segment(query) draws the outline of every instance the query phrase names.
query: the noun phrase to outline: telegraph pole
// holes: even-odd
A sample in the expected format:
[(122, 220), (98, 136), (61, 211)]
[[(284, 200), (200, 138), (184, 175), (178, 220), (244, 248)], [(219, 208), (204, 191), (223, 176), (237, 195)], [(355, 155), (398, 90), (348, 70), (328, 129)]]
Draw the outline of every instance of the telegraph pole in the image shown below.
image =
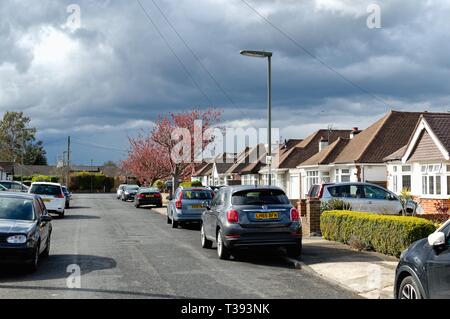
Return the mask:
[(69, 187), (70, 181), (70, 163), (71, 145), (71, 138), (72, 137), (68, 136), (67, 153), (67, 171), (66, 186)]

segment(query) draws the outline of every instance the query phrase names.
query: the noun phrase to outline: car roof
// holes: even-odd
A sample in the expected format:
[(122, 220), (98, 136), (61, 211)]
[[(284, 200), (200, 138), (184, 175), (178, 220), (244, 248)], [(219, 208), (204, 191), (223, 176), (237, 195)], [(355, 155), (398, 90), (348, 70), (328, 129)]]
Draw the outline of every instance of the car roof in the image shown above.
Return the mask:
[(35, 199), (39, 197), (38, 195), (25, 193), (11, 192), (0, 192), (0, 198), (11, 198), (24, 199), (28, 199), (30, 200)]
[(57, 183), (45, 182), (35, 182), (31, 184), (34, 185), (47, 185), (54, 186), (58, 186), (62, 187), (61, 184)]
[(227, 188), (234, 192), (249, 190), (265, 190), (269, 189), (274, 190), (280, 190), (284, 192), (283, 189), (277, 186), (261, 185), (235, 185), (231, 186), (227, 186), (224, 188)]
[(207, 187), (202, 186), (194, 187), (180, 187), (182, 186), (178, 187), (184, 191), (201, 190), (205, 190), (210, 191), (211, 189)]
[(364, 182), (343, 182), (341, 183), (325, 183), (322, 185), (329, 186), (338, 186), (355, 185), (359, 185), (363, 186), (366, 185), (375, 186), (381, 188), (386, 188), (384, 187), (376, 184)]

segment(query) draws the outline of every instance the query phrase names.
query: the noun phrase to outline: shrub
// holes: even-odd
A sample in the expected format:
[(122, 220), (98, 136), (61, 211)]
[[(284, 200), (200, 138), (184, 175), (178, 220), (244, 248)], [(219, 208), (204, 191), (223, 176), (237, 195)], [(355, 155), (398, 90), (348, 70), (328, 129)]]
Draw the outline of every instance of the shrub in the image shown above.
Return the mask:
[(158, 180), (154, 182), (153, 187), (155, 187), (159, 189), (161, 191), (165, 188), (165, 184), (164, 181), (160, 180)]
[(328, 211), (342, 211), (340, 210), (351, 211), (352, 207), (350, 203), (344, 201), (339, 199), (334, 198), (330, 200), (322, 202), (321, 205), (321, 212)]
[(436, 230), (436, 226), (431, 222), (420, 218), (404, 216), (395, 216), (379, 215), (359, 212), (341, 211), (327, 211), (321, 214), (321, 228), (323, 236), (326, 239), (368, 248), (387, 255), (400, 256), (401, 252), (407, 248), (414, 242), (424, 238)]
[(109, 192), (114, 186), (114, 178), (107, 177), (101, 173), (96, 173), (82, 172), (76, 173), (71, 175), (70, 180), (70, 189), (76, 191), (91, 191), (91, 183), (92, 185), (92, 190), (96, 192), (102, 192), (104, 191)]
[(189, 187), (201, 187), (203, 186), (201, 182), (197, 181), (192, 181), (194, 182), (183, 182), (179, 185), (182, 187), (188, 188)]
[(57, 183), (59, 180), (59, 178), (55, 176), (38, 175), (34, 175), (31, 180), (33, 182), (48, 182)]

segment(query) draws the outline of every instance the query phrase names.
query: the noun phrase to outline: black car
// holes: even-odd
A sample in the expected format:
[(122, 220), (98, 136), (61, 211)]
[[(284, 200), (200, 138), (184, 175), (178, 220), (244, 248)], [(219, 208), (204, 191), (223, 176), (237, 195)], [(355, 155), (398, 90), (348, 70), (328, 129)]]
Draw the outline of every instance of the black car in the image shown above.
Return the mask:
[(214, 241), (216, 242), (219, 259), (228, 259), (236, 249), (254, 247), (286, 247), (289, 257), (297, 258), (301, 255), (302, 245), (302, 229), (298, 210), (293, 207), (285, 193), (281, 188), (270, 186), (229, 186), (220, 189), (210, 204), (205, 203), (206, 209), (202, 216), (201, 242), (203, 248), (211, 248)]
[(134, 203), (136, 208), (140, 208), (142, 206), (153, 205), (157, 207), (162, 207), (163, 205), (162, 200), (162, 196), (160, 192), (157, 188), (140, 188), (137, 193), (134, 197)]
[(37, 269), (40, 256), (45, 257), (49, 255), (52, 229), (51, 219), (46, 210), (45, 205), (41, 198), (36, 195), (32, 195), (16, 193), (0, 193), (0, 263), (15, 264), (26, 264), (31, 271), (35, 271)]
[(450, 299), (450, 220), (427, 238), (413, 243), (407, 250), (402, 253), (396, 272), (395, 289), (394, 294), (397, 299)]

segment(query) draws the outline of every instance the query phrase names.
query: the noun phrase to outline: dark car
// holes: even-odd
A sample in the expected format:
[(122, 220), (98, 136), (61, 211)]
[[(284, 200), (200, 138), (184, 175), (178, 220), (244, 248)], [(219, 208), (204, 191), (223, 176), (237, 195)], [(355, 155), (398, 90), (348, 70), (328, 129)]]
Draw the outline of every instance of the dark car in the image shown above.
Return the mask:
[(396, 299), (450, 299), (450, 220), (427, 238), (413, 243), (407, 250), (402, 253), (396, 272), (395, 289), (394, 294)]
[(157, 207), (161, 207), (163, 206), (162, 201), (162, 196), (160, 192), (157, 188), (140, 188), (134, 198), (134, 203), (136, 208), (140, 208), (142, 206), (153, 205)]
[(52, 229), (51, 218), (48, 214), (42, 199), (36, 195), (8, 193), (0, 193), (0, 263), (17, 264), (26, 264), (31, 271), (35, 271), (37, 269), (40, 256), (45, 257), (49, 255)]
[(70, 207), (70, 202), (72, 198), (72, 195), (68, 188), (66, 186), (62, 186), (62, 188), (65, 198), (65, 207), (66, 209)]
[(121, 195), (121, 200), (123, 201), (134, 200), (135, 195), (137, 194), (140, 187), (137, 185), (127, 185), (123, 190), (122, 194)]
[(202, 248), (211, 248), (214, 241), (216, 242), (219, 259), (228, 259), (235, 249), (253, 247), (285, 247), (289, 257), (297, 258), (301, 255), (302, 243), (302, 230), (299, 213), (291, 204), (283, 190), (277, 187), (269, 186), (229, 186), (220, 189), (202, 216), (203, 222), (201, 232)]

